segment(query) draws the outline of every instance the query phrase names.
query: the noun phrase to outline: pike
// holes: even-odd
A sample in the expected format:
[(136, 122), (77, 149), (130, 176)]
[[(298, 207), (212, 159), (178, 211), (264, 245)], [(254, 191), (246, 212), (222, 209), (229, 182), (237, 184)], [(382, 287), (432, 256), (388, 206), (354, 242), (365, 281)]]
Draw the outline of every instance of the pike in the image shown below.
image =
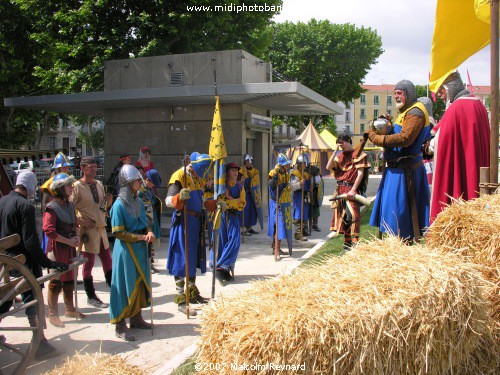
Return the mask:
[(274, 258), (275, 262), (279, 261), (281, 259), (279, 253), (279, 238), (278, 234), (279, 206), (279, 170), (278, 173), (278, 180), (276, 186), (276, 210), (275, 225), (275, 229)]
[(213, 221), (213, 252), (214, 258), (213, 256), (212, 277), (212, 281), (211, 298), (214, 299), (215, 295), (215, 285), (217, 265), (218, 251), (219, 244), (220, 228), (220, 224), (222, 212), (221, 208), (217, 208)]
[(150, 312), (151, 330), (151, 334), (153, 337), (153, 326), (154, 328), (153, 319), (153, 306), (154, 306), (153, 301), (153, 297), (152, 276), (152, 272), (151, 274), (152, 266), (152, 243), (148, 243), (148, 265), (150, 276), (150, 284), (151, 282), (150, 289)]
[[(186, 302), (186, 314), (188, 320), (190, 316), (189, 297), (189, 251), (188, 228), (188, 221), (187, 214), (188, 216), (187, 203), (184, 201), (183, 209), (184, 233), (185, 267), (185, 284), (186, 292), (185, 290)], [(188, 188), (187, 181), (187, 167), (185, 162), (184, 164), (184, 188)], [(184, 161), (187, 157), (187, 149), (184, 155)]]
[[(301, 202), (300, 221), (300, 240), (302, 243), (303, 239), (303, 220), (304, 214), (303, 216), (304, 210), (304, 185), (302, 185), (301, 190)], [(304, 178), (304, 159), (301, 164), (301, 182)], [(299, 155), (302, 155), (302, 146), (300, 146), (299, 151)]]

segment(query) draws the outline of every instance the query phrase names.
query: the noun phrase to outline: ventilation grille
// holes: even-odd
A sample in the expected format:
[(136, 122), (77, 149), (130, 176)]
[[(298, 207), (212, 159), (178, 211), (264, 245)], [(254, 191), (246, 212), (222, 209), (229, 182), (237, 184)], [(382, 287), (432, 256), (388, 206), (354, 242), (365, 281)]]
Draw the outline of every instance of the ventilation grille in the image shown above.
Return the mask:
[(170, 82), (171, 86), (182, 86), (183, 82), (183, 77), (182, 72), (170, 72)]

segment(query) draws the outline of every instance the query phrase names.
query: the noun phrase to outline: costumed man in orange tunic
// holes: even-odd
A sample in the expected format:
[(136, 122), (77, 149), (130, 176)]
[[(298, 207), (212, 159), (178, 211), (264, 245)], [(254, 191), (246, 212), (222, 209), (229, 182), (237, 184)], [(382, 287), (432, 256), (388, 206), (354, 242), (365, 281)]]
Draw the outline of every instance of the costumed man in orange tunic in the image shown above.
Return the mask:
[[(371, 166), (367, 158), (367, 154), (362, 152), (358, 156), (352, 145), (352, 140), (350, 136), (346, 134), (341, 134), (337, 140), (337, 150), (333, 153), (328, 162), (326, 168), (332, 171), (337, 183), (337, 188), (334, 195), (347, 194), (347, 199), (338, 201), (334, 216), (332, 220), (332, 227), (339, 233), (344, 233), (344, 249), (349, 250), (352, 245), (358, 242), (360, 233), (360, 204), (354, 200), (354, 195), (363, 193), (359, 190), (363, 179), (365, 169)], [(338, 148), (342, 148), (342, 152), (337, 153)]]

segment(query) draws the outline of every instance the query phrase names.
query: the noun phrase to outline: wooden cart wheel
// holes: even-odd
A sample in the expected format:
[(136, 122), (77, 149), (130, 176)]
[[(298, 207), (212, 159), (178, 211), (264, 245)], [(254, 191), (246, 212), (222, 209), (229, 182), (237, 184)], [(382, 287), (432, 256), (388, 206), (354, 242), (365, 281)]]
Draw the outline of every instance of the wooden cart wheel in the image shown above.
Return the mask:
[[(0, 320), (8, 316), (10, 316), (31, 306), (35, 307), (37, 319), (37, 323), (36, 327), (30, 327), (27, 319), (24, 320), (28, 326), (22, 327), (5, 326), (5, 320), (0, 325), (0, 332), (13, 332), (32, 331), (32, 336), (29, 345), (26, 349), (21, 349), (5, 342), (0, 341), (0, 346), (1, 350), (7, 349), (15, 353), (20, 357), (19, 362), (13, 364), (12, 372), (8, 367), (9, 372), (13, 374), (23, 374), (33, 357), (38, 347), (43, 330), (44, 320), (44, 308), (43, 297), (40, 285), (31, 271), (22, 263), (9, 255), (0, 254), (0, 306), (5, 302), (13, 299), (20, 294), (31, 289), (35, 300), (28, 303), (19, 305), (0, 316)], [(15, 272), (18, 276), (9, 276), (10, 269)], [(1, 365), (5, 366), (6, 362)]]

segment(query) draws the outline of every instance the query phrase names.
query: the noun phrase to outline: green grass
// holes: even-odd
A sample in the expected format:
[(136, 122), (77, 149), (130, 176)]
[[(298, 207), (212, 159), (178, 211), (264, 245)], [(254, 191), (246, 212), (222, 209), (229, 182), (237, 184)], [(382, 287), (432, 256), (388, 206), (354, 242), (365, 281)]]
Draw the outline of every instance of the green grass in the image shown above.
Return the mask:
[(196, 374), (197, 372), (195, 368), (196, 361), (196, 357), (190, 357), (187, 361), (172, 372), (172, 375), (185, 375)]
[[(329, 258), (333, 256), (339, 256), (343, 254), (344, 235), (339, 235), (333, 238), (332, 238), (325, 243), (313, 256), (302, 263), (301, 266), (322, 263), (324, 259)], [(373, 227), (368, 224), (370, 219), (371, 214), (373, 205), (370, 205), (367, 211), (365, 210), (361, 212), (362, 217), (361, 218), (360, 239), (370, 239), (378, 235), (378, 227)]]

